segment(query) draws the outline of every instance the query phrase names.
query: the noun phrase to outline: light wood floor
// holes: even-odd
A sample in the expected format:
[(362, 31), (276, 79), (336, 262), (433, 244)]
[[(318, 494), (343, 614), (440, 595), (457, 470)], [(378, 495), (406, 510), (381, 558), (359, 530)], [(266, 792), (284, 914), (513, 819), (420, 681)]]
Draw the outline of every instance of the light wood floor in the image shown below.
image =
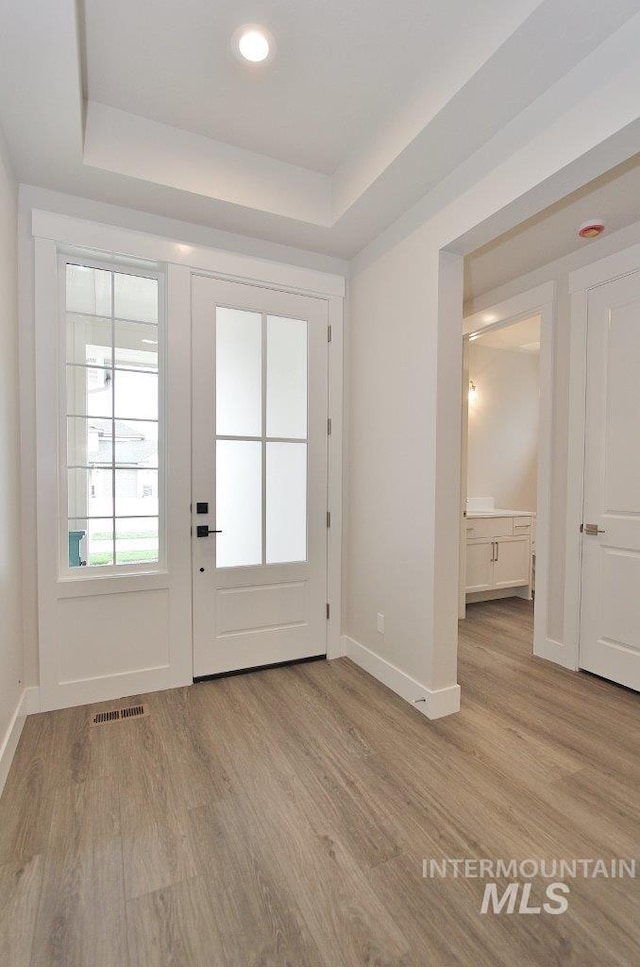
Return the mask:
[(594, 879), (570, 881), (569, 910), (562, 915), (479, 914), (484, 885), (479, 879), (424, 879), (422, 858), (584, 858), (637, 856), (640, 830), (640, 703), (636, 695), (586, 675), (571, 673), (531, 657), (531, 606), (514, 599), (472, 606), (462, 627), (460, 668), (464, 708), (459, 715), (431, 723), (345, 659), (271, 670), (147, 696), (148, 718), (89, 729), (87, 708), (37, 715), (28, 719), (0, 806), (0, 964), (4, 967), (379, 967), (517, 967), (561, 965), (580, 967), (632, 967), (640, 963), (639, 881)]

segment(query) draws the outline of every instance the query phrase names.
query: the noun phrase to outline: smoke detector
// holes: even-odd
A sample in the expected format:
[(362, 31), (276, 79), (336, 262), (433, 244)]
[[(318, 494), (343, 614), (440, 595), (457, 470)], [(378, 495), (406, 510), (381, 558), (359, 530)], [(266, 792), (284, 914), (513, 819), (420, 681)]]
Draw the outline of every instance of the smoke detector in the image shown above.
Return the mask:
[(590, 239), (599, 236), (604, 230), (605, 226), (603, 220), (599, 218), (592, 218), (582, 224), (578, 230), (578, 236), (581, 238)]

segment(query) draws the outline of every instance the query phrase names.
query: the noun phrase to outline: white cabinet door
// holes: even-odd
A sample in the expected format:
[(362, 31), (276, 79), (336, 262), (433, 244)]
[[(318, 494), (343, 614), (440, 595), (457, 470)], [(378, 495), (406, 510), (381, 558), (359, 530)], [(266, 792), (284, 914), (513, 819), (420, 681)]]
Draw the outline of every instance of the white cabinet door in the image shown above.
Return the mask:
[(324, 300), (198, 276), (193, 281), (193, 563), (194, 677), (198, 677), (326, 654), (327, 495), (327, 304)]
[(487, 541), (488, 542), (467, 543), (466, 568), (466, 592), (469, 593), (490, 590), (493, 586), (493, 562), (495, 542)]
[(529, 583), (530, 573), (530, 541), (528, 537), (507, 540), (499, 540), (495, 541), (496, 549), (494, 567), (494, 588), (498, 589), (521, 586)]
[(580, 667), (636, 690), (640, 690), (640, 487), (640, 450), (638, 443), (640, 408), (638, 393), (640, 366), (640, 273), (635, 273), (591, 290), (588, 297), (587, 368), (583, 522), (594, 525), (597, 533), (583, 535), (580, 647)]

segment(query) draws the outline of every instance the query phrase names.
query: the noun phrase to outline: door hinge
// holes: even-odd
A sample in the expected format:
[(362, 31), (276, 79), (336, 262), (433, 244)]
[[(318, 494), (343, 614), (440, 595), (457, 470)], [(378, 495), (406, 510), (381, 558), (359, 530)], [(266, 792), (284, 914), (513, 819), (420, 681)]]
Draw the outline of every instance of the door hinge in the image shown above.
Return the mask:
[(327, 528), (330, 528), (331, 526), (331, 512), (329, 511), (327, 511)]
[(328, 343), (331, 343), (332, 339), (332, 327), (330, 324), (328, 327)]
[(327, 423), (327, 431), (328, 435), (331, 435), (332, 431), (332, 422), (331, 418), (328, 418)]
[(330, 618), (330, 605), (328, 602), (326, 605), (326, 615), (328, 621)]

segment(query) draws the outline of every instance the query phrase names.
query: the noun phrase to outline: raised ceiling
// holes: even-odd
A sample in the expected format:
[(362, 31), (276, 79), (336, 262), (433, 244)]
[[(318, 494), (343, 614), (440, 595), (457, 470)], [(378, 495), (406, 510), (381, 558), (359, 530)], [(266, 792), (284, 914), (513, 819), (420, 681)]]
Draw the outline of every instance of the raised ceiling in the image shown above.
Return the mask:
[[(442, 188), (455, 172), (459, 183), (472, 184), (476, 164), (482, 171), (558, 119), (555, 84), (569, 91), (571, 74), (639, 10), (635, 0), (429, 0), (121, 0), (4, 0), (0, 36), (0, 120), (20, 182), (330, 255), (352, 257), (420, 199), (431, 196), (441, 205)], [(276, 37), (276, 56), (264, 65), (242, 65), (231, 55), (230, 35), (242, 23), (262, 23)]]
[[(533, 0), (486, 0), (482, 4), (465, 0), (396, 0), (392, 3), (367, 0), (280, 0), (276, 3), (258, 0), (86, 0), (86, 82), (88, 98), (111, 107), (321, 173), (333, 174), (342, 163), (374, 142), (443, 83), (443, 78), (457, 78), (469, 63), (480, 67), (479, 52), (487, 57), (538, 4)], [(276, 37), (276, 54), (267, 64), (252, 66), (239, 62), (231, 50), (230, 35), (242, 23), (260, 23)]]

